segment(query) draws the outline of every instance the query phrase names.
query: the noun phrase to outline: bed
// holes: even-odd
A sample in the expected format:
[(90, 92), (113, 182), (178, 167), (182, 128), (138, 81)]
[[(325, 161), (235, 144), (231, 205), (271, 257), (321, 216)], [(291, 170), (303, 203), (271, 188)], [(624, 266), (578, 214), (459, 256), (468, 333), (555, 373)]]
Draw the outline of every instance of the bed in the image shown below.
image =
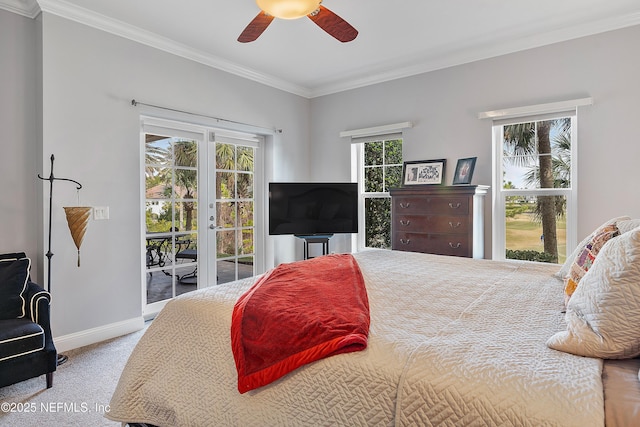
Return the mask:
[[(264, 426), (355, 425), (404, 426), (427, 425), (605, 426), (605, 401), (602, 358), (583, 357), (549, 348), (547, 340), (566, 329), (563, 279), (558, 277), (558, 265), (522, 262), (504, 262), (382, 250), (370, 250), (353, 254), (364, 280), (370, 311), (370, 329), (365, 350), (326, 357), (300, 367), (269, 384), (244, 393), (238, 392), (238, 374), (231, 349), (231, 318), (237, 300), (251, 288), (256, 279), (246, 279), (185, 294), (169, 302), (148, 328), (130, 357), (110, 403), (109, 419), (123, 423), (162, 426)], [(637, 367), (629, 368), (626, 360), (605, 379), (638, 388), (629, 378), (631, 371), (637, 383)], [(630, 388), (608, 395), (611, 402), (622, 404), (616, 396), (627, 393)], [(627, 410), (628, 406), (611, 409), (615, 413)], [(638, 408), (638, 399), (629, 404)]]

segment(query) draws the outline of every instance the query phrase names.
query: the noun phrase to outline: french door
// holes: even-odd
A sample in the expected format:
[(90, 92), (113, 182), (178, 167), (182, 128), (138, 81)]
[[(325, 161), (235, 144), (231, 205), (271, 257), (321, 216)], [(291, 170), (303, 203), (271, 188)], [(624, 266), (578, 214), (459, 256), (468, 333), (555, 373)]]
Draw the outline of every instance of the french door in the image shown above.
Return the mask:
[(143, 121), (142, 132), (144, 166), (142, 173), (144, 183), (143, 246), (144, 265), (143, 302), (145, 316), (159, 311), (168, 300), (186, 292), (255, 275), (257, 251), (261, 251), (262, 239), (257, 238), (260, 221), (255, 221), (261, 211), (262, 199), (256, 192), (263, 188), (256, 174), (260, 164), (259, 136), (171, 122), (146, 117)]
[(215, 277), (209, 277), (209, 282), (219, 284), (254, 276), (256, 272), (255, 258), (259, 239), (256, 239), (256, 205), (256, 164), (258, 149), (257, 142), (252, 138), (242, 138), (227, 136), (216, 133), (211, 136), (209, 144), (209, 159), (210, 190), (210, 199), (215, 201), (209, 204), (209, 210), (215, 209), (209, 217), (208, 241), (209, 251), (209, 271), (215, 271)]

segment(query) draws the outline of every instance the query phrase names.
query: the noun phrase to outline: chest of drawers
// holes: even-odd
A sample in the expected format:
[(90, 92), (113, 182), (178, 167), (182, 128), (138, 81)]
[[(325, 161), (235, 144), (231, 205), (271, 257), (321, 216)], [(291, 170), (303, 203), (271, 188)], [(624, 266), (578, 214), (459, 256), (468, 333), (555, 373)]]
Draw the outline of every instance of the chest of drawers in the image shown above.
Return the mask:
[(391, 189), (390, 194), (392, 198), (392, 249), (397, 250), (479, 258), (484, 258), (484, 198), (488, 190), (488, 186), (471, 185), (467, 186), (413, 186)]

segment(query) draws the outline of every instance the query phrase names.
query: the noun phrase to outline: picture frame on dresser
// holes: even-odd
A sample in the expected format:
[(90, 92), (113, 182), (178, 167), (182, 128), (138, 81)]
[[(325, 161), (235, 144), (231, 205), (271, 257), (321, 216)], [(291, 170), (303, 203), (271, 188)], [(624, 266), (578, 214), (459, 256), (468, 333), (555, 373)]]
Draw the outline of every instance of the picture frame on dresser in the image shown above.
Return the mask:
[(404, 161), (403, 165), (403, 176), (402, 185), (404, 186), (421, 185), (442, 185), (444, 181), (446, 163), (446, 159), (436, 159), (434, 160)]
[(472, 157), (468, 158), (458, 159), (453, 180), (452, 185), (468, 185), (471, 183), (477, 157)]

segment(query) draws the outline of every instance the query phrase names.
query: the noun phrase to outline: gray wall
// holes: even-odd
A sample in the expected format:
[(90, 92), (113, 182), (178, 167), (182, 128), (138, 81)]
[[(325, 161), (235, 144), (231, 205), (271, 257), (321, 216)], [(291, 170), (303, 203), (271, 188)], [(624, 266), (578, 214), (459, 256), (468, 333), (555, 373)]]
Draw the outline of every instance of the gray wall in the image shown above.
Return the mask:
[[(72, 335), (141, 317), (141, 280), (140, 167), (139, 118), (141, 110), (130, 105), (131, 99), (228, 119), (266, 128), (280, 128), (283, 132), (270, 138), (270, 155), (273, 160), (269, 172), (274, 179), (287, 180), (308, 178), (308, 156), (309, 103), (307, 99), (240, 78), (182, 58), (46, 13), (33, 20), (0, 10), (1, 123), (4, 137), (1, 176), (3, 182), (0, 249), (4, 251), (24, 249), (43, 266), (42, 248), (46, 248), (46, 232), (37, 232), (38, 227), (46, 229), (46, 212), (38, 204), (48, 201), (48, 187), (36, 181), (36, 174), (42, 170), (48, 176), (50, 155), (55, 154), (55, 176), (78, 180), (84, 186), (78, 197), (74, 184), (59, 182), (54, 187), (52, 246), (52, 326), (55, 337)], [(81, 268), (76, 267), (76, 250), (67, 227), (62, 207), (79, 205), (110, 207), (110, 220), (90, 221), (81, 252)], [(287, 242), (271, 242), (272, 252), (292, 253)], [(40, 142), (38, 136), (40, 110), (42, 117)], [(36, 93), (41, 84), (41, 97)], [(41, 73), (36, 72), (41, 61)]]
[(37, 180), (36, 176), (38, 172), (36, 154), (37, 125), (36, 114), (36, 21), (0, 9), (0, 130), (2, 136), (0, 164), (0, 252), (24, 251), (34, 259), (32, 274), (35, 278), (39, 274), (36, 259), (39, 253), (38, 246), (38, 200), (36, 196)]
[[(446, 182), (450, 182), (457, 157), (479, 156), (473, 183), (489, 183), (491, 175), (490, 123), (476, 119), (476, 112), (592, 95), (596, 105), (580, 110), (579, 125), (580, 211), (578, 229), (581, 236), (609, 217), (625, 213), (640, 218), (640, 200), (628, 193), (633, 183), (634, 161), (640, 157), (635, 128), (639, 111), (640, 87), (635, 81), (640, 73), (640, 26), (309, 100), (247, 80), (48, 14), (34, 20), (0, 10), (0, 126), (3, 132), (3, 155), (0, 159), (2, 186), (0, 218), (0, 251), (25, 249), (41, 269), (35, 276), (42, 280), (46, 242), (45, 224), (47, 188), (34, 175), (49, 172), (49, 155), (56, 154), (55, 175), (81, 181), (80, 205), (110, 207), (111, 220), (91, 221), (82, 248), (82, 266), (76, 268), (76, 251), (67, 228), (62, 207), (78, 205), (78, 196), (73, 185), (56, 184), (53, 214), (53, 328), (55, 336), (81, 335), (85, 331), (106, 327), (141, 316), (140, 193), (139, 109), (130, 106), (131, 99), (284, 130), (273, 138), (269, 163), (273, 180), (348, 180), (350, 176), (349, 143), (338, 136), (340, 131), (410, 120), (416, 125), (405, 133), (405, 159), (449, 158)], [(301, 249), (295, 239), (280, 236), (269, 241), (275, 263), (299, 258)], [(539, 64), (549, 64), (547, 72), (536, 71)]]
[[(457, 158), (478, 156), (472, 184), (491, 184), (491, 120), (478, 120), (477, 113), (494, 109), (523, 106), (592, 96), (595, 105), (580, 108), (578, 116), (578, 155), (579, 187), (578, 236), (583, 237), (608, 218), (625, 214), (640, 218), (640, 199), (633, 187), (640, 157), (637, 128), (640, 111), (640, 54), (640, 26), (628, 28), (423, 74), (372, 86), (312, 99), (311, 148), (313, 175), (315, 179), (349, 180), (350, 156), (349, 139), (338, 137), (341, 131), (408, 121), (413, 121), (414, 127), (405, 131), (404, 160), (447, 158), (446, 184), (451, 184)], [(491, 223), (487, 220), (485, 254), (490, 257)], [(491, 218), (490, 197), (486, 206), (486, 218)]]

